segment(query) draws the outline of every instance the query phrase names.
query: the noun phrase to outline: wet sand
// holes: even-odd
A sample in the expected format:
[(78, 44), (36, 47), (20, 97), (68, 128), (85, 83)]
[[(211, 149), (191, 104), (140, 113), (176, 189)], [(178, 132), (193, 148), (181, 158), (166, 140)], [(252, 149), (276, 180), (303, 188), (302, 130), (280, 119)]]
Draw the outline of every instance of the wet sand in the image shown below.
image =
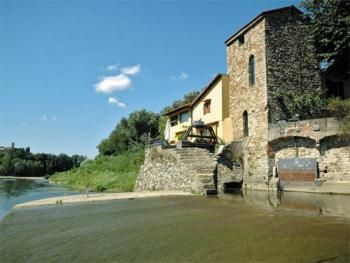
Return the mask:
[(64, 205), (31, 207), (14, 210), (0, 222), (0, 262), (175, 262), (321, 262), (329, 260), (333, 262), (350, 262), (350, 219), (306, 213), (280, 209), (272, 209), (247, 203), (243, 200), (234, 198), (227, 200), (197, 196), (171, 196), (169, 197), (155, 197), (98, 202), (68, 204)]
[(59, 204), (62, 205), (70, 203), (77, 203), (92, 202), (105, 201), (125, 199), (131, 199), (151, 197), (174, 196), (185, 196), (192, 195), (191, 193), (179, 191), (155, 191), (151, 192), (136, 192), (114, 193), (97, 193), (86, 195), (86, 194), (55, 197), (37, 200), (27, 202), (16, 205), (14, 209), (30, 207), (34, 206), (55, 205)]

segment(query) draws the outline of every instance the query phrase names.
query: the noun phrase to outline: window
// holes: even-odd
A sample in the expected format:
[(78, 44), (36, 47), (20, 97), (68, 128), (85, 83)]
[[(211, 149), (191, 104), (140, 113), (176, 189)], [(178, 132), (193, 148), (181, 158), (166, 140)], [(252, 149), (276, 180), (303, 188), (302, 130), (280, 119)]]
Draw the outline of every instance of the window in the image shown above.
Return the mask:
[(242, 36), (239, 36), (238, 40), (239, 44), (239, 46), (243, 45), (245, 41), (244, 36), (244, 34), (240, 35)]
[(244, 111), (243, 114), (243, 136), (245, 137), (249, 136), (248, 120), (248, 115), (247, 111)]
[(188, 121), (189, 117), (189, 112), (187, 111), (182, 113), (181, 112), (180, 119), (180, 123), (183, 123)]
[(170, 118), (170, 122), (171, 126), (176, 126), (178, 123), (178, 116), (174, 116)]
[(253, 55), (251, 55), (249, 59), (249, 84), (250, 86), (255, 85), (255, 59)]
[(203, 113), (204, 115), (208, 113), (210, 113), (210, 108), (211, 100), (209, 99), (204, 101), (203, 109)]

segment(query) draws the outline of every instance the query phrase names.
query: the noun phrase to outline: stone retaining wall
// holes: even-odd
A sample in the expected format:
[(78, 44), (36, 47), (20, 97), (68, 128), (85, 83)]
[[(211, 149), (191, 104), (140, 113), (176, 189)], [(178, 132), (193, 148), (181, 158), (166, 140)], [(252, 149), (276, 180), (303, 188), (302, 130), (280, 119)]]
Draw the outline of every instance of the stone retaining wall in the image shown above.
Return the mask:
[(134, 191), (178, 190), (196, 193), (203, 193), (205, 184), (213, 184), (214, 172), (217, 164), (207, 150), (195, 148), (173, 149), (150, 148), (146, 153), (144, 163), (140, 170), (140, 173), (137, 179)]

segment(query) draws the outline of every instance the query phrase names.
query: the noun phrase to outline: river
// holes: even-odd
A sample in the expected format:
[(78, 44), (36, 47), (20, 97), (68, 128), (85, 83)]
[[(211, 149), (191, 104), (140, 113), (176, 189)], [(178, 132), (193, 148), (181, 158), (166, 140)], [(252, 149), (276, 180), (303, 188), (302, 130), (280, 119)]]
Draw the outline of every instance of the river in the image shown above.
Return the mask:
[[(245, 191), (235, 194), (228, 194), (218, 197), (186, 196), (121, 200), (91, 203), (69, 204), (17, 209), (6, 216), (0, 223), (0, 262), (200, 262), (350, 262), (350, 196), (340, 195), (326, 195), (299, 193), (290, 193), (278, 194), (274, 192)], [(32, 190), (37, 192), (40, 187)], [(31, 190), (23, 195), (29, 195)]]
[(76, 192), (70, 191), (67, 188), (49, 183), (46, 179), (41, 178), (33, 179), (25, 179), (9, 177), (9, 178), (4, 177), (0, 177), (0, 220), (17, 204), (29, 201), (45, 198), (65, 195), (76, 194)]

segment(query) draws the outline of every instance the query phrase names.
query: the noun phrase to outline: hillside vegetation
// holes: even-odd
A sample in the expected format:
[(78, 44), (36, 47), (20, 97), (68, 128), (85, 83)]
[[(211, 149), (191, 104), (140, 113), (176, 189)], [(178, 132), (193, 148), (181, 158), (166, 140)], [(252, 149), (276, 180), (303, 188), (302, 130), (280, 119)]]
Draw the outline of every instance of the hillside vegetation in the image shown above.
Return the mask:
[(52, 181), (59, 184), (63, 184), (73, 189), (83, 191), (106, 191), (122, 192), (133, 191), (134, 186), (138, 173), (140, 167), (143, 163), (144, 157), (144, 150), (142, 149), (132, 151), (128, 151), (117, 156), (100, 156), (93, 160), (89, 160), (82, 163), (80, 167), (65, 172), (57, 173), (51, 177)]

